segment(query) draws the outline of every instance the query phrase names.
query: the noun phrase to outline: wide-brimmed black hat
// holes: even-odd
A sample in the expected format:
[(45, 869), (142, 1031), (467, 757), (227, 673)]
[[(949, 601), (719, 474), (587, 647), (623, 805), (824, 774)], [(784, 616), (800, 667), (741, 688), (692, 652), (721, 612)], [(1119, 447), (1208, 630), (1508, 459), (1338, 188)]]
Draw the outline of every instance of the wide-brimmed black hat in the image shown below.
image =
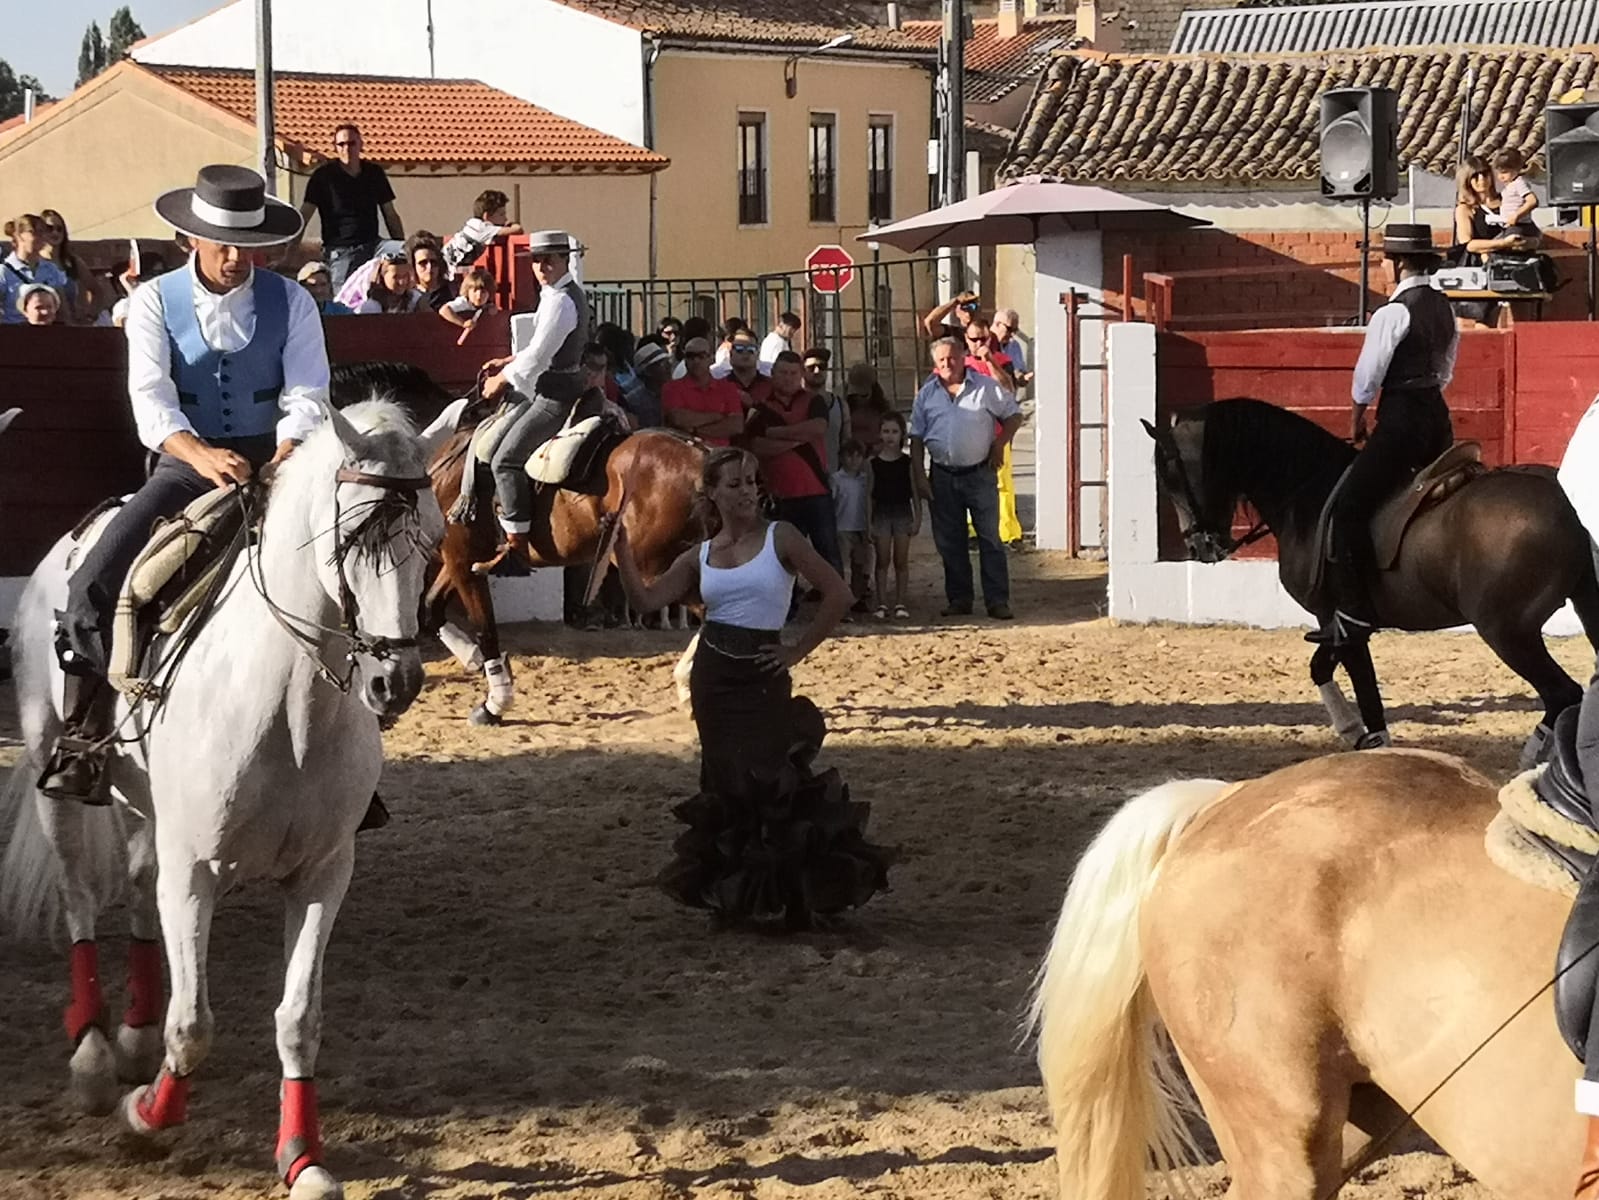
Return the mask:
[(1424, 224), (1390, 223), (1384, 228), (1381, 250), (1385, 256), (1436, 256), (1442, 253), (1434, 244), (1431, 227)]
[(199, 169), (194, 187), (169, 191), (155, 201), (154, 208), (159, 217), (181, 233), (197, 239), (241, 247), (265, 247), (287, 243), (299, 235), (304, 223), (298, 211), (291, 205), (266, 195), (264, 179), (252, 169), (231, 165), (209, 165)]

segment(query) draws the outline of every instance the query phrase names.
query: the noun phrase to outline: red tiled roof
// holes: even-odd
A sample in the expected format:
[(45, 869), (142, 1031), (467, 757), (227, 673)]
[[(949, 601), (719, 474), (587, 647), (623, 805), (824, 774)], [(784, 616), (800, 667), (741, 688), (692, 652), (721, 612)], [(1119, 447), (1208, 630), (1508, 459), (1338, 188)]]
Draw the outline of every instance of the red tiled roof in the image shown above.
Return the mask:
[[(6, 134), (16, 129), (20, 129), (25, 123), (24, 114), (20, 114), (0, 122), (0, 135)], [(51, 101), (37, 104), (32, 119), (37, 120), (50, 108), (57, 102)]]
[(849, 50), (896, 51), (924, 55), (929, 48), (920, 40), (881, 25), (883, 6), (858, 0), (808, 0), (802, 5), (782, 0), (558, 0), (566, 6), (631, 28), (665, 37), (717, 43), (736, 43), (790, 47), (815, 47), (846, 31), (855, 35)]
[[(366, 156), (386, 164), (479, 163), (616, 171), (650, 171), (665, 168), (669, 159), (475, 81), (282, 73), (276, 75), (276, 123), (278, 140), (313, 161), (328, 157), (334, 125), (349, 119), (361, 127)], [(246, 121), (254, 122), (254, 75), (247, 71), (138, 63), (138, 67)]]
[[(1041, 74), (1056, 51), (1077, 49), (1086, 45), (1088, 40), (1077, 36), (1075, 17), (1041, 17), (1028, 22), (1016, 36), (1004, 38), (999, 35), (997, 19), (981, 19), (973, 22), (972, 33), (965, 44), (964, 63), (967, 74), (964, 95), (967, 102), (986, 103), (994, 102)], [(942, 21), (906, 21), (902, 28), (906, 34), (931, 47), (938, 46), (943, 26)]]

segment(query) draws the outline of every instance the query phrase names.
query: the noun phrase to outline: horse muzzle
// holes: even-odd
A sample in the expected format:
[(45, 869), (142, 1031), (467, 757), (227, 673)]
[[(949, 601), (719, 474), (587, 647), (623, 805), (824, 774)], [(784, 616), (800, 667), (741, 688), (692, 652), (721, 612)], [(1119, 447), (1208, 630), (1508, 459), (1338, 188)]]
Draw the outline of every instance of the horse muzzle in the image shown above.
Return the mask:
[(1212, 564), (1222, 562), (1228, 558), (1232, 548), (1212, 532), (1194, 532), (1187, 535), (1184, 540), (1190, 559), (1203, 563)]
[(360, 676), (360, 697), (365, 706), (383, 722), (392, 721), (404, 713), (419, 695), (425, 677), (420, 652), (415, 646), (392, 651), (380, 657), (362, 656)]

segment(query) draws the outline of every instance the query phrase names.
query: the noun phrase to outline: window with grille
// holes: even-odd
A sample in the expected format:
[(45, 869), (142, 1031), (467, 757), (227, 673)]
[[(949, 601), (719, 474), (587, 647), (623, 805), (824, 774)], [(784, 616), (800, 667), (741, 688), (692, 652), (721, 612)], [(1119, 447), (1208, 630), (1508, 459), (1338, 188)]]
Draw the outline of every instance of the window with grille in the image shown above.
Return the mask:
[(889, 116), (871, 116), (868, 133), (868, 222), (887, 223), (893, 220), (893, 118)]
[(739, 225), (764, 225), (768, 220), (768, 194), (766, 148), (766, 119), (764, 114), (741, 113), (739, 117)]
[(835, 223), (837, 219), (837, 196), (836, 117), (831, 114), (811, 113), (810, 122), (809, 176), (810, 180), (810, 218), (812, 222)]

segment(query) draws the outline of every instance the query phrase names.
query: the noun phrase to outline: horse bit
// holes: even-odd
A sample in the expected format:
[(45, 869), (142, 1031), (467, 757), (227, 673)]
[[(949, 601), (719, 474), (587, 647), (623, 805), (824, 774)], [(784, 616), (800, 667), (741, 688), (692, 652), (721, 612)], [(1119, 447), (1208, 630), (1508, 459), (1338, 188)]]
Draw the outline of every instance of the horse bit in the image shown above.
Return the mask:
[(1192, 555), (1201, 547), (1215, 551), (1217, 561), (1228, 558), (1244, 547), (1268, 535), (1271, 531), (1263, 518), (1257, 518), (1251, 527), (1238, 539), (1233, 539), (1228, 531), (1219, 533), (1201, 526), (1201, 508), (1182, 455), (1168, 429), (1162, 430), (1156, 441), (1158, 451), (1172, 463), (1179, 486), (1180, 498), (1194, 520), (1187, 528), (1182, 526), (1179, 511), (1179, 534)]

